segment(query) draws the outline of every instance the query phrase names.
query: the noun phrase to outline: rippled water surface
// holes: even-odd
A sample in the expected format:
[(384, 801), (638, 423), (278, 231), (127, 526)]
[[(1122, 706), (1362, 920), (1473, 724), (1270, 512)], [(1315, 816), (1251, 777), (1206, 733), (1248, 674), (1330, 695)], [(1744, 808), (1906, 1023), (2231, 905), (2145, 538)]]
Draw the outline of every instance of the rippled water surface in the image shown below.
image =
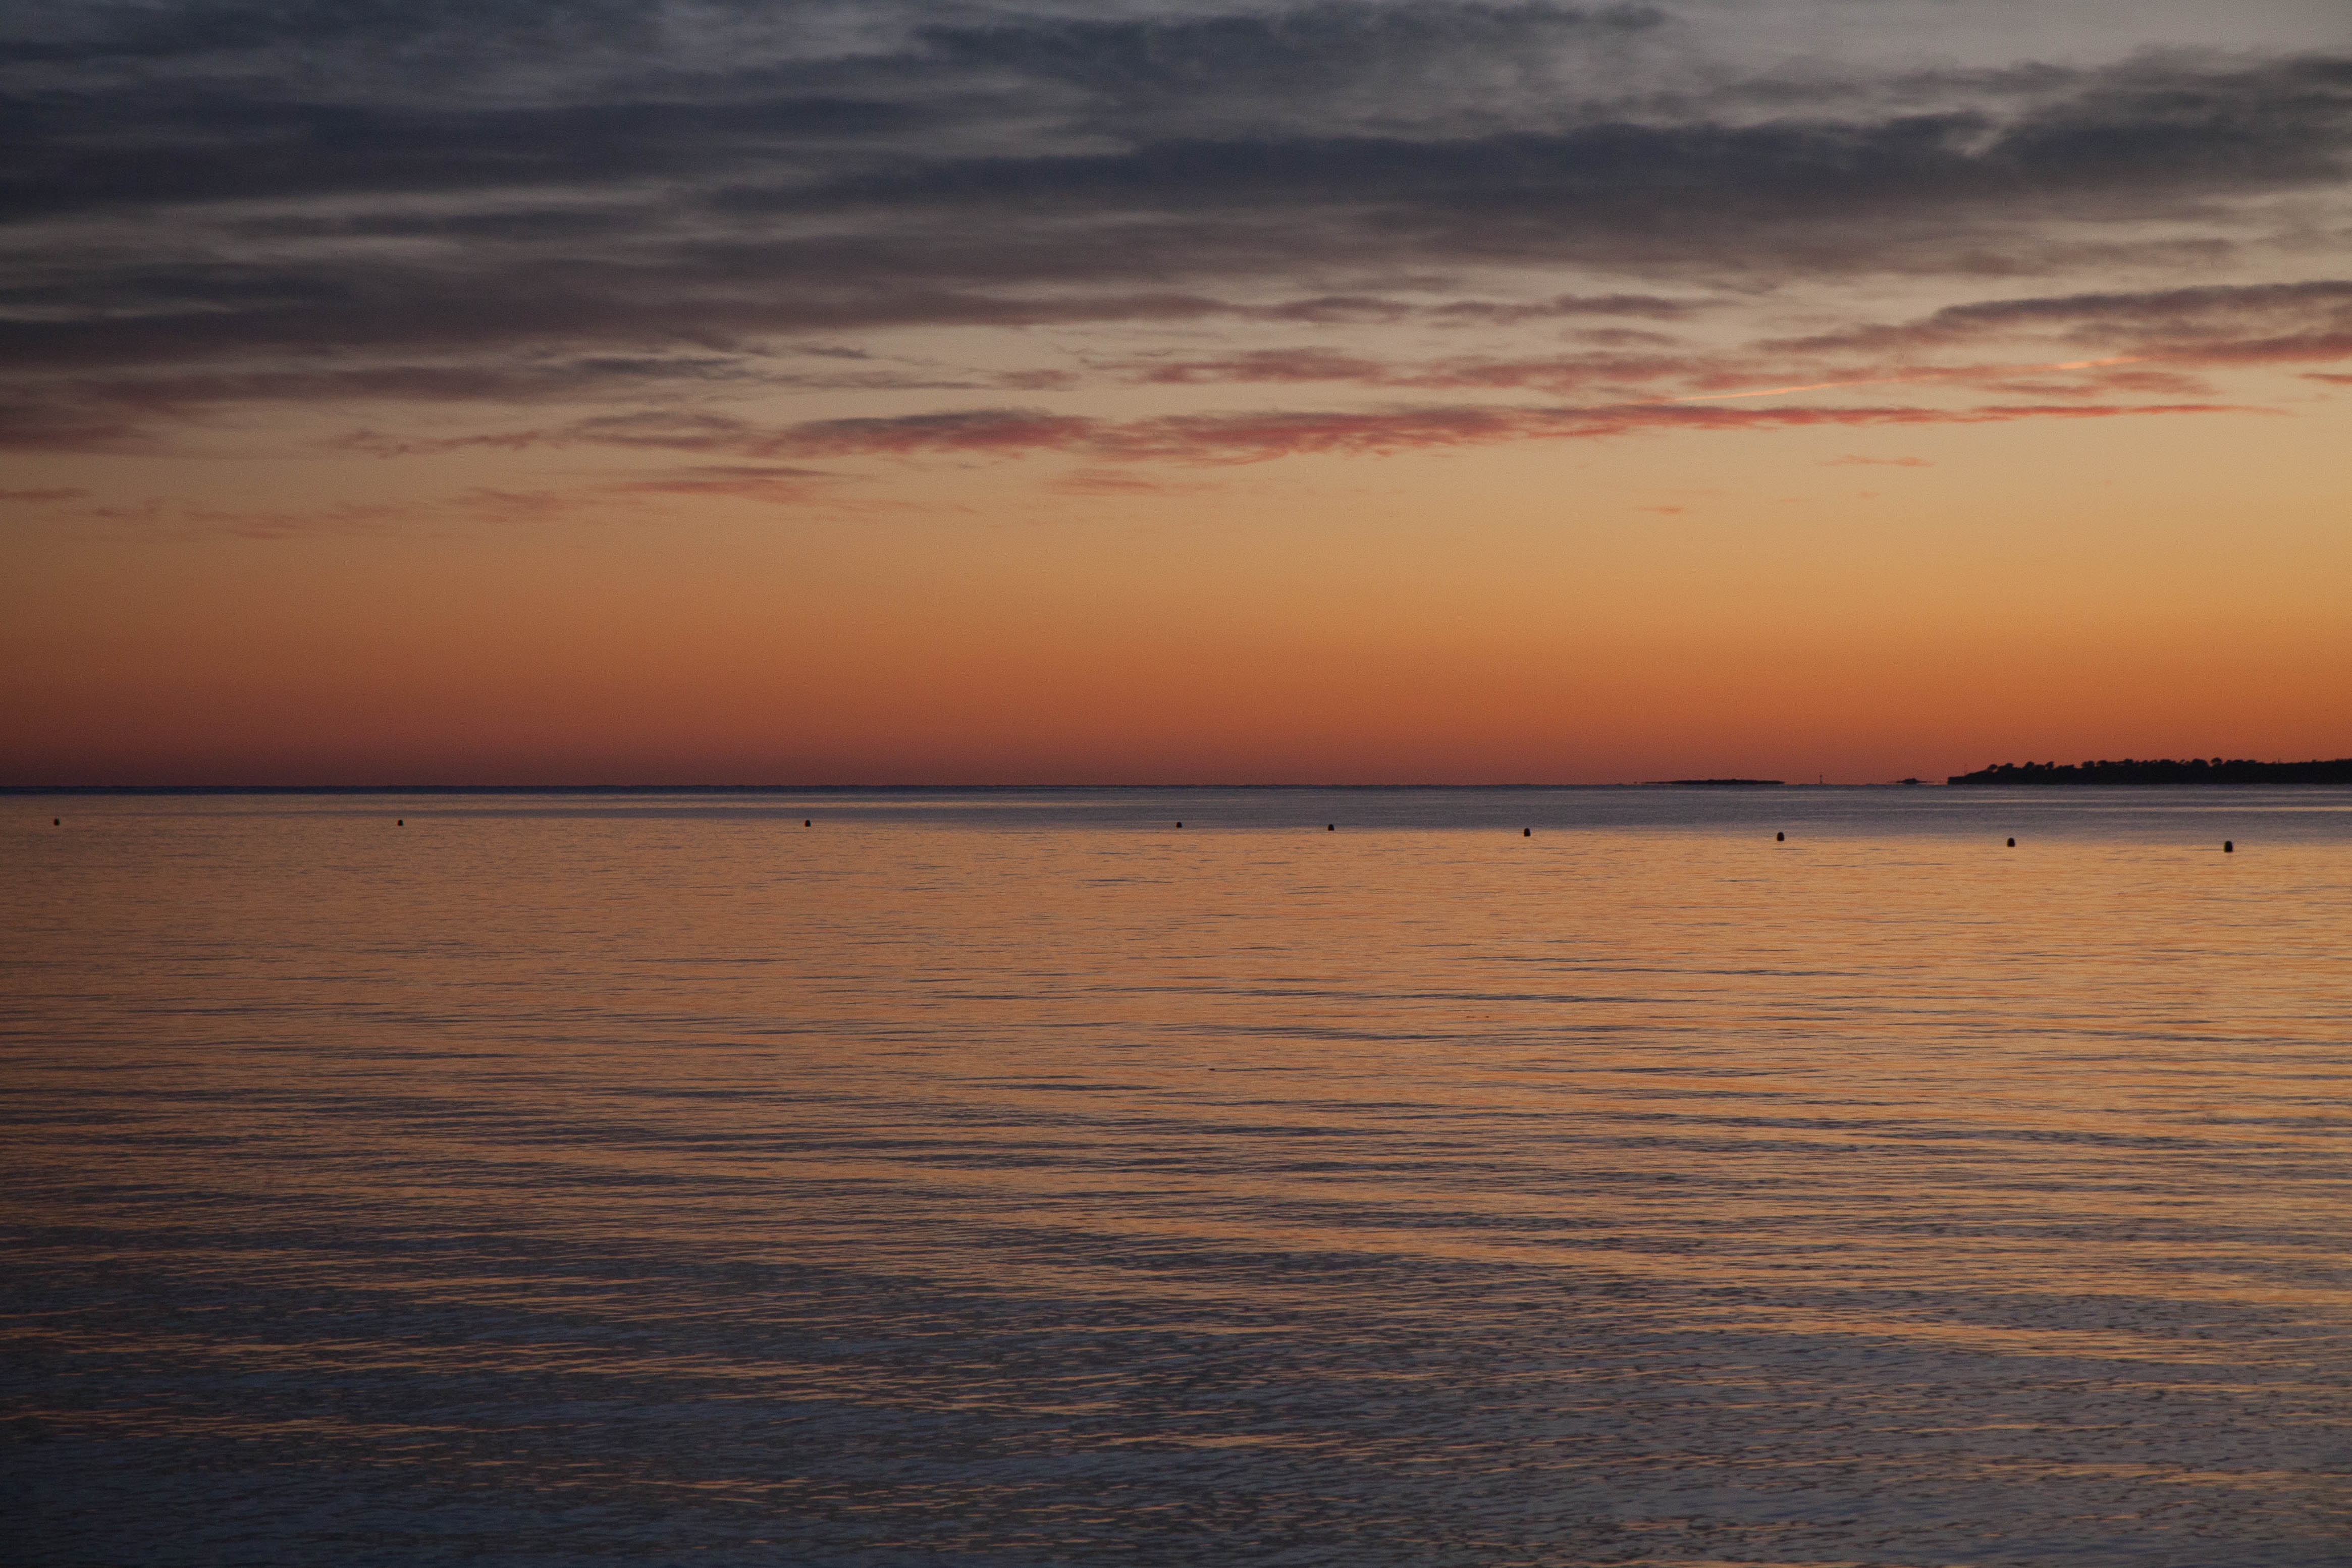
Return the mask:
[(37, 1563), (1522, 1564), (2311, 1564), (2352, 1561), (2352, 794), (2325, 791), (1191, 791), (0, 799), (5, 953), (5, 1503), (16, 1559)]

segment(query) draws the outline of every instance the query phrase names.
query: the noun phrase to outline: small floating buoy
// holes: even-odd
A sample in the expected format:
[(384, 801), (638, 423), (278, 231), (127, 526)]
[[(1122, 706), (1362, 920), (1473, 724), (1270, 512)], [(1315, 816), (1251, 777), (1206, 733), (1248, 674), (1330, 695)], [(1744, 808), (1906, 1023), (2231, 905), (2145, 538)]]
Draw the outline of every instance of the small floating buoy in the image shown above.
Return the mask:
[(395, 827), (404, 827), (404, 819), (396, 819)]
[(1776, 831), (1776, 842), (1780, 842), (1785, 841), (1785, 831)]
[(1336, 824), (1327, 824), (1327, 831), (1336, 831)]
[(61, 819), (53, 818), (53, 826), (61, 826)]
[(803, 826), (806, 828), (813, 826), (813, 820), (804, 820)]
[(1181, 829), (1184, 825), (1181, 821), (1178, 821), (1175, 824), (1176, 829)]
[(2006, 841), (2007, 847), (2014, 848), (2016, 845), (2015, 838), (2011, 837)]
[(1531, 829), (1523, 829), (1523, 837), (1531, 837)]
[(2234, 845), (2232, 841), (2225, 841), (2222, 847), (2225, 853), (2234, 852)]

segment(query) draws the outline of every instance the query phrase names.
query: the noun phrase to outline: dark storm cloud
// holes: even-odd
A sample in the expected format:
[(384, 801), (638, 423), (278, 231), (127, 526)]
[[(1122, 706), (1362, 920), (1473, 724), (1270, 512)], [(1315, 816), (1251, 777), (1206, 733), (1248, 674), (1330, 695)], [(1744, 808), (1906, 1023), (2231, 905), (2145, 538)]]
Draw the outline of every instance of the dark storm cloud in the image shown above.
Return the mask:
[[(2098, 228), (2128, 255), (2145, 221), (2194, 218), (2229, 227), (2244, 198), (2336, 188), (2352, 140), (2352, 58), (2154, 56), (2107, 67), (1768, 78), (1677, 70), (1696, 34), (1671, 6), (1366, 4), (1168, 8), (1074, 19), (1002, 8), (824, 5), (194, 3), (20, 5), (0, 11), (1, 359), (13, 379), (0, 441), (103, 446), (211, 405), (280, 398), (479, 401), (635, 395), (643, 385), (796, 384), (770, 361), (779, 339), (906, 327), (1255, 322), (1520, 328), (1581, 318), (1664, 321), (1801, 273), (2030, 274)], [(1452, 278), (1492, 266), (1582, 268), (1657, 281), (1521, 300), (1446, 294)], [(866, 382), (802, 378), (803, 386), (1055, 385), (1055, 370), (939, 378), (887, 371)], [(1907, 328), (1916, 343), (1990, 329), (1990, 317)], [(2052, 329), (2151, 333), (2084, 316)], [(1280, 366), (1228, 355), (1253, 380)]]

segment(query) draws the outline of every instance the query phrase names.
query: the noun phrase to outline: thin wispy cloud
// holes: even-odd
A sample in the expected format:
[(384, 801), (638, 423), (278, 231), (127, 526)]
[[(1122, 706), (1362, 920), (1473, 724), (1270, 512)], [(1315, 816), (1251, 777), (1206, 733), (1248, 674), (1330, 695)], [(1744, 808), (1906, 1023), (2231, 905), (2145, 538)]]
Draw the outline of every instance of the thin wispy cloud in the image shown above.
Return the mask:
[[(1161, 461), (1207, 465), (1250, 463), (1303, 454), (1373, 454), (1531, 440), (1591, 440), (1647, 432), (1973, 424), (2034, 419), (2256, 413), (2242, 405), (2210, 402), (1978, 404), (1947, 408), (1921, 405), (1820, 405), (1744, 407), (1708, 403), (1650, 402), (1596, 406), (1440, 404), (1367, 409), (1277, 409), (1111, 420), (1027, 408), (991, 408), (950, 413), (811, 421), (773, 427), (708, 418), (591, 421), (559, 430), (531, 430), (451, 438), (436, 445), (378, 446), (363, 436), (353, 444), (390, 457), (468, 447), (628, 447), (764, 458), (843, 458), (1072, 454), (1091, 463)], [(785, 469), (795, 479), (818, 476)]]

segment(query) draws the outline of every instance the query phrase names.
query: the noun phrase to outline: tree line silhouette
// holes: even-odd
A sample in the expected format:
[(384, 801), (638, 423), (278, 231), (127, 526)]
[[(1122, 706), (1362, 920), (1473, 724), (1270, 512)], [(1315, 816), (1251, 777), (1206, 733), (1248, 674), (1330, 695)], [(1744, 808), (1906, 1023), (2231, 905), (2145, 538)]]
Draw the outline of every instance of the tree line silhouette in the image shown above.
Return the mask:
[(2289, 762), (2215, 758), (2097, 760), (2069, 764), (2052, 762), (2000, 763), (1973, 772), (1948, 777), (1948, 785), (2158, 785), (2189, 784), (2352, 785), (2352, 758)]

